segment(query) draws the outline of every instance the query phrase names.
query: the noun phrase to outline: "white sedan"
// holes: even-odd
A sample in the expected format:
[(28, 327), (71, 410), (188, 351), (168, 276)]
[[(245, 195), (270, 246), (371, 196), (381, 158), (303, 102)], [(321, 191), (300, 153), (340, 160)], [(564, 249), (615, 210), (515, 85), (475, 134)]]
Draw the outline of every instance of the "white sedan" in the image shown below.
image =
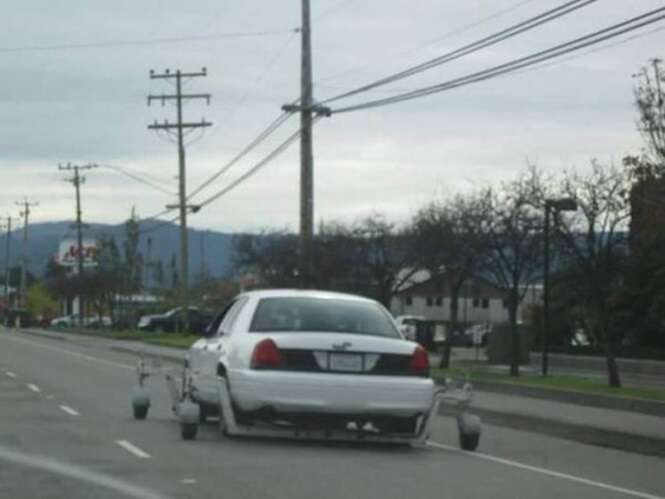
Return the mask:
[(352, 295), (328, 292), (292, 290), (267, 290), (244, 293), (236, 297), (213, 322), (204, 337), (195, 342), (188, 353), (192, 399), (200, 405), (202, 419), (220, 411), (220, 378), (226, 385), (234, 417), (240, 426), (253, 427), (267, 424), (276, 427), (300, 428), (304, 430), (347, 431), (363, 429), (380, 434), (415, 436), (421, 429), (433, 404), (435, 385), (430, 377), (428, 355), (422, 347), (405, 339), (388, 311), (376, 301)]

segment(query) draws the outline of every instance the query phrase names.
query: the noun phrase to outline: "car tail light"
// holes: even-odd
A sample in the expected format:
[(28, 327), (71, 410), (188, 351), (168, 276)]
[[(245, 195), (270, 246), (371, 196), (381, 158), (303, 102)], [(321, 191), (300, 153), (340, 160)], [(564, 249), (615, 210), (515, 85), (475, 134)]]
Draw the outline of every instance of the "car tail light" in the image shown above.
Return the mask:
[(429, 376), (429, 357), (427, 353), (423, 347), (417, 346), (414, 351), (409, 362), (409, 370), (410, 374), (422, 376)]
[(272, 339), (263, 339), (255, 347), (251, 359), (251, 369), (274, 369), (279, 368), (283, 361), (282, 355), (278, 347)]

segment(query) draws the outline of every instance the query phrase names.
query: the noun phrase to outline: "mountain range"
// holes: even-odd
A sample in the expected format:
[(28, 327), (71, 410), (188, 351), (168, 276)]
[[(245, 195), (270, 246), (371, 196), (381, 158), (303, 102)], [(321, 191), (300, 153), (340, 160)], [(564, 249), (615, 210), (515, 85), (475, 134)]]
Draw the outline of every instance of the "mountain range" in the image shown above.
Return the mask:
[[(206, 230), (188, 229), (189, 265), (191, 279), (200, 274), (203, 263), (210, 275), (217, 277), (227, 277), (232, 273), (233, 243), (234, 234)], [(28, 270), (38, 276), (42, 276), (49, 261), (58, 253), (58, 249), (62, 241), (76, 241), (76, 232), (69, 221), (34, 223), (29, 226), (28, 255)], [(154, 220), (146, 220), (140, 224), (139, 250), (145, 261), (149, 260), (154, 261), (161, 260), (166, 270), (172, 260), (179, 252), (180, 230), (178, 225)], [(122, 254), (126, 236), (125, 224), (114, 225), (91, 223), (83, 232), (84, 239), (96, 239), (104, 235), (113, 237)], [(10, 266), (20, 265), (22, 251), (23, 229), (20, 227), (10, 233)], [(5, 262), (7, 235), (5, 231), (0, 238), (0, 265), (4, 266)]]

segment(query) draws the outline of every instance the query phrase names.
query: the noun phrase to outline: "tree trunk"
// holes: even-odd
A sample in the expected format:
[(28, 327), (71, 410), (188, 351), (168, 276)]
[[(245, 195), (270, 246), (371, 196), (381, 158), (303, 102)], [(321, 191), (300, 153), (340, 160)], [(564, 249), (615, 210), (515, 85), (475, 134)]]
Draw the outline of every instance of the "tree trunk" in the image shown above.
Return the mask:
[(615, 355), (614, 352), (614, 347), (609, 340), (606, 345), (606, 361), (608, 372), (608, 380), (609, 386), (617, 388), (621, 387), (620, 377)]
[(509, 301), (509, 320), (511, 333), (512, 345), (511, 351), (510, 374), (512, 376), (519, 376), (520, 347), (519, 334), (517, 323), (517, 291), (511, 291)]
[(450, 315), (450, 333), (446, 335), (446, 340), (444, 343), (443, 350), (439, 367), (446, 370), (450, 364), (451, 349), (452, 347), (450, 339), (452, 332), (457, 331), (458, 325), (459, 294), (459, 287), (453, 287), (451, 290)]
[(616, 359), (616, 347), (614, 340), (608, 326), (607, 322), (604, 318), (601, 322), (603, 330), (602, 333), (605, 339), (606, 361), (609, 387), (621, 387), (621, 384), (618, 366)]

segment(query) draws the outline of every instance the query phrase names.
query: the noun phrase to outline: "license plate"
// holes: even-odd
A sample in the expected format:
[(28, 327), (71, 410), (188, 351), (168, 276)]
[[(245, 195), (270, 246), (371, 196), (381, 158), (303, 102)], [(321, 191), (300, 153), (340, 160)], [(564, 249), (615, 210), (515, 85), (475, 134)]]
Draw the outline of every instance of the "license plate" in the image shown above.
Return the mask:
[(342, 354), (332, 353), (330, 354), (329, 367), (331, 371), (358, 372), (362, 371), (362, 355), (356, 354)]

